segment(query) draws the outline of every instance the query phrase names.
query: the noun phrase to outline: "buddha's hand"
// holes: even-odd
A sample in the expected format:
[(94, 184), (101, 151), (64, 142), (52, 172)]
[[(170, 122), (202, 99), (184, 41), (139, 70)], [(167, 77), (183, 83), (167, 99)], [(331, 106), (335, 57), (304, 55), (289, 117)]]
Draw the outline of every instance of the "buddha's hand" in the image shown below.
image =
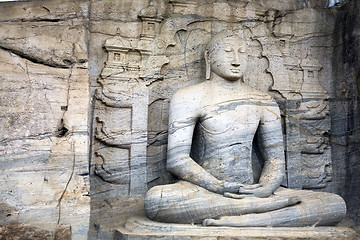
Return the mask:
[(239, 184), (241, 185), (238, 191), (238, 193), (234, 193), (226, 192), (225, 191), (224, 196), (233, 198), (240, 199), (247, 197), (257, 197), (264, 198), (269, 197), (272, 193), (272, 189), (265, 187), (261, 184)]
[(243, 186), (243, 184), (235, 182), (230, 182), (224, 181), (223, 184), (223, 190), (224, 188), (223, 192), (226, 193), (237, 193), (239, 192), (239, 188)]

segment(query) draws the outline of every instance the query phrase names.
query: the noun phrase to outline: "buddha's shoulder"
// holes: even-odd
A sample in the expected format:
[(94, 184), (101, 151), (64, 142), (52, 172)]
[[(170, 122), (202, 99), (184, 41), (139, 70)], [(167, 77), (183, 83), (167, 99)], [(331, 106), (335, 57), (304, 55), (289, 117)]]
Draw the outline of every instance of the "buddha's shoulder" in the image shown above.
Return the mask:
[(188, 86), (181, 88), (175, 92), (172, 99), (183, 100), (192, 100), (201, 99), (201, 97), (205, 94), (206, 94), (208, 88), (208, 84), (205, 82), (204, 82), (197, 84)]
[(265, 92), (252, 88), (249, 87), (248, 94), (249, 94), (249, 98), (254, 100), (266, 102), (275, 102), (274, 98), (269, 94)]

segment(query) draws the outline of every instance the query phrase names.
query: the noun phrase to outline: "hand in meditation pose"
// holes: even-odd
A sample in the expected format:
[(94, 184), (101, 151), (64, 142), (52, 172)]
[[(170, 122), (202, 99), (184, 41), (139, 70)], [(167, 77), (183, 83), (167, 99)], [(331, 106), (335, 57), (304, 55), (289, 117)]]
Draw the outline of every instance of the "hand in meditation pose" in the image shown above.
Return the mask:
[[(145, 199), (145, 210), (148, 217), (155, 221), (171, 223), (201, 223), (205, 225), (234, 226), (299, 226), (332, 225), (338, 223), (345, 216), (346, 208), (344, 201), (340, 196), (329, 193), (287, 189), (280, 186), (285, 173), (285, 163), (282, 132), (279, 109), (275, 101), (267, 94), (251, 88), (243, 83), (243, 77), (247, 64), (246, 42), (232, 32), (224, 32), (214, 37), (208, 44), (205, 53), (207, 81), (199, 84), (180, 89), (173, 97), (170, 108), (167, 169), (180, 180), (175, 183), (153, 187), (148, 192)], [(263, 169), (258, 173), (252, 168), (252, 147), (255, 138), (264, 160)], [(256, 183), (253, 176), (261, 176)]]

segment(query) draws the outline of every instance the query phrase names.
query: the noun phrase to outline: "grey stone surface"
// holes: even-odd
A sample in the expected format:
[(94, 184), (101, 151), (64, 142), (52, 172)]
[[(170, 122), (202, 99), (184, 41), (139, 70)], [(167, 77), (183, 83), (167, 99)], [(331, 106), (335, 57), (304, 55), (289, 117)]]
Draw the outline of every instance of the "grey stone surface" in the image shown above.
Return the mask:
[[(330, 102), (330, 108), (332, 119), (331, 136), (334, 148), (333, 151), (334, 167), (339, 170), (334, 172), (337, 191), (343, 196), (347, 203), (349, 216), (359, 225), (360, 223), (360, 209), (357, 207), (360, 203), (360, 176), (358, 170), (360, 166), (359, 156), (360, 152), (359, 139), (360, 110), (359, 105), (360, 67), (360, 39), (359, 35), (360, 31), (360, 16), (357, 14), (360, 9), (360, 5), (358, 1), (351, 1), (339, 10), (335, 24), (336, 33), (334, 37), (334, 47), (333, 66), (334, 82), (332, 86), (333, 97)], [(347, 118), (346, 123), (342, 122)]]
[[(114, 0), (34, 1), (0, 3), (0, 182), (0, 236), (38, 236), (51, 239), (62, 234), (77, 239), (113, 239), (114, 229), (122, 225), (128, 217), (144, 212), (143, 205), (145, 191), (153, 186), (172, 183), (174, 178), (166, 171), (167, 135), (170, 99), (178, 89), (205, 81), (204, 48), (211, 36), (222, 30), (230, 28), (245, 28), (245, 34), (249, 42), (249, 61), (245, 82), (251, 87), (271, 95), (279, 105), (281, 112), (288, 174), (282, 184), (299, 189), (303, 188), (340, 194), (347, 202), (349, 222), (354, 226), (359, 225), (359, 130), (359, 6), (358, 1), (342, 1), (342, 6), (325, 9), (329, 0), (264, 0), (246, 1), (200, 0), (152, 1), (153, 7), (145, 0)], [(114, 84), (107, 74), (114, 67), (123, 70), (126, 66), (110, 63), (109, 55), (129, 46), (126, 41), (130, 42), (129, 69), (139, 69), (126, 86)], [(112, 99), (125, 99), (130, 95), (125, 107), (118, 103), (112, 107), (97, 99), (96, 88), (100, 95), (106, 89), (125, 94)], [(140, 43), (140, 39), (147, 39), (150, 44)], [(120, 37), (126, 40), (121, 44), (116, 40)], [(140, 90), (140, 95), (128, 89)], [(308, 90), (303, 93), (303, 84)], [(125, 144), (131, 138), (130, 145)], [(95, 129), (99, 130), (96, 138)]]
[(342, 239), (353, 240), (358, 239), (359, 236), (352, 230), (348, 228), (338, 227), (299, 227), (295, 228), (279, 227), (274, 228), (268, 227), (245, 227), (240, 228), (228, 227), (207, 227), (194, 225), (162, 223), (154, 222), (144, 217), (139, 216), (128, 219), (124, 227), (116, 229), (115, 239), (127, 240), (140, 239), (199, 239), (203, 240), (214, 239), (237, 239), (241, 240), (250, 239), (259, 239), (263, 240), (276, 239), (286, 240), (301, 239), (312, 239), (316, 240), (335, 239)]
[(72, 239), (86, 239), (89, 226), (90, 211), (89, 182), (89, 116), (90, 102), (88, 68), (87, 37), (88, 3), (84, 1), (32, 1), (16, 3), (0, 3), (0, 157), (0, 180), (1, 184), (0, 197), (0, 225), (5, 233), (4, 238), (11, 239), (9, 233), (13, 231), (14, 239), (18, 236), (25, 238), (52, 239), (60, 234), (66, 239), (65, 235), (56, 230), (66, 224), (68, 231), (71, 227)]
[[(161, 1), (152, 1), (157, 14), (152, 16), (153, 20), (162, 18), (159, 31), (155, 35), (155, 39), (162, 39), (167, 46), (164, 54), (170, 60), (160, 68), (160, 78), (147, 86), (149, 98), (147, 136), (146, 176), (148, 188), (161, 184), (172, 183), (173, 179), (165, 170), (167, 150), (167, 132), (169, 105), (170, 99), (175, 92), (182, 87), (199, 83), (205, 79), (205, 63), (203, 59), (204, 48), (211, 36), (224, 29), (231, 27), (245, 27), (245, 35), (249, 41), (249, 62), (245, 82), (252, 87), (271, 95), (280, 105), (285, 143), (287, 176), (282, 184), (298, 189), (305, 188), (320, 191), (341, 193), (339, 186), (343, 183), (344, 151), (338, 152), (339, 146), (333, 145), (334, 116), (333, 107), (337, 87), (332, 84), (339, 80), (340, 76), (335, 77), (333, 70), (334, 66), (333, 54), (334, 46), (341, 44), (333, 41), (337, 31), (335, 27), (339, 23), (337, 18), (341, 13), (339, 8), (325, 9), (327, 1), (255, 1), (245, 6), (243, 2), (173, 1), (169, 4)], [(112, 38), (118, 34), (123, 38), (136, 42), (145, 36), (143, 32), (144, 18), (138, 17), (148, 8), (148, 4), (142, 1), (117, 3), (113, 5), (106, 1), (94, 1), (91, 14), (92, 30), (91, 49), (92, 53), (90, 70), (93, 89), (97, 88), (97, 80), (104, 68), (103, 62), (108, 62), (109, 51), (101, 49), (105, 46), (106, 39)], [(95, 174), (92, 180), (93, 197), (92, 206), (92, 222), (98, 226), (107, 226), (111, 228), (117, 224), (112, 220), (117, 214), (118, 224), (123, 223), (128, 216), (143, 210), (129, 207), (126, 200), (117, 201), (119, 197), (124, 200), (129, 192), (129, 184), (115, 184), (101, 180), (101, 176)], [(128, 7), (128, 12), (116, 10), (120, 3)], [(115, 163), (116, 157), (107, 161)], [(346, 133), (345, 125), (341, 125)], [(97, 163), (96, 157), (92, 163)], [(91, 167), (96, 170), (96, 164)], [(122, 28), (117, 30), (120, 23)]]

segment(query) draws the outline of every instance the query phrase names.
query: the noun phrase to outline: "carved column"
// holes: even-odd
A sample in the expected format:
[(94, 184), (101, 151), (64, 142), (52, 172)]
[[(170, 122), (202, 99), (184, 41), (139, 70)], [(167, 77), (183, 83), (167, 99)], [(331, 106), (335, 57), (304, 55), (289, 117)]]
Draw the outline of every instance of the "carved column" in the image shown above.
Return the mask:
[(147, 191), (147, 161), (148, 127), (149, 85), (153, 82), (163, 78), (160, 73), (161, 67), (169, 61), (164, 54), (167, 45), (159, 35), (161, 19), (151, 2), (149, 7), (142, 10), (139, 15), (143, 28), (139, 38), (128, 38), (121, 36), (119, 30), (117, 36), (110, 38), (105, 41), (104, 47), (107, 53), (107, 60), (98, 80), (101, 87), (96, 91), (95, 116), (95, 141), (94, 145), (95, 173), (103, 180), (112, 184), (121, 184), (127, 187), (129, 195), (144, 195)]

